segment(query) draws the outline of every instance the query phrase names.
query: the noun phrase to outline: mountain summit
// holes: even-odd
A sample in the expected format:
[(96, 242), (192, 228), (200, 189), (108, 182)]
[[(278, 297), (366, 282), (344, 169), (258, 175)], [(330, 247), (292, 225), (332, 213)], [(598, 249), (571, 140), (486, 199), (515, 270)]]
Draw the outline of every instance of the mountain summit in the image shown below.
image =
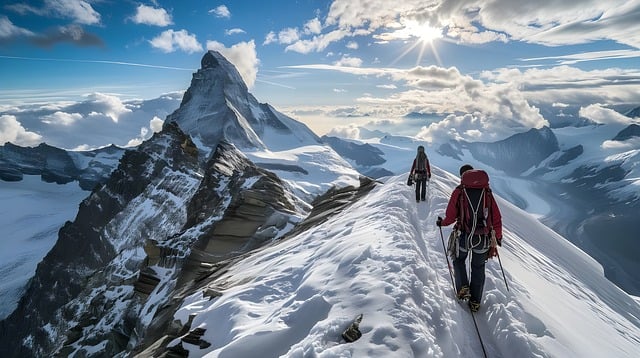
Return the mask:
[(262, 104), (251, 94), (235, 66), (219, 53), (215, 51), (207, 51), (201, 61), (201, 67), (193, 76), (190, 86), (186, 92), (179, 108), (167, 117), (167, 122), (175, 121), (183, 131), (208, 148), (215, 148), (221, 139), (226, 139), (240, 148), (249, 149), (280, 149), (285, 135), (288, 139), (283, 143), (291, 143), (291, 137), (295, 138), (295, 146), (315, 144), (321, 144), (320, 140), (308, 127), (277, 111), (267, 104)]

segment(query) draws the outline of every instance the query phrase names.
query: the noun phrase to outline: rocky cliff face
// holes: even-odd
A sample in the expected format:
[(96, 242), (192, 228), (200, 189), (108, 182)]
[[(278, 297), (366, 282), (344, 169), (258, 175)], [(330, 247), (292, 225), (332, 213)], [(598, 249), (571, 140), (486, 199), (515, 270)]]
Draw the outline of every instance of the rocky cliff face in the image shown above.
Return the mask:
[[(0, 323), (0, 357), (45, 356), (124, 356), (162, 343), (162, 337), (189, 327), (174, 327), (171, 310), (189, 288), (198, 284), (217, 267), (282, 238), (305, 218), (313, 207), (306, 196), (304, 200), (296, 196), (299, 190), (249, 159), (239, 148), (266, 148), (267, 143), (280, 149), (300, 143), (316, 148), (321, 144), (318, 138), (303, 125), (256, 101), (247, 91), (234, 68), (219, 53), (207, 52), (202, 61), (202, 68), (196, 73), (181, 107), (166, 120), (162, 131), (138, 147), (125, 153), (108, 179), (97, 186), (81, 204), (75, 220), (67, 223), (60, 229), (57, 243), (39, 265), (15, 311)], [(323, 147), (319, 156), (328, 162), (311, 162), (313, 170), (342, 178), (349, 177), (354, 170), (328, 147)], [(269, 162), (271, 166), (291, 165)], [(68, 172), (72, 168), (60, 164)], [(191, 339), (197, 340), (197, 331)]]
[(176, 278), (196, 274), (201, 267), (244, 253), (286, 233), (300, 217), (294, 198), (274, 175), (253, 165), (231, 144), (222, 142), (208, 160), (201, 164), (198, 160), (198, 150), (190, 139), (175, 125), (168, 124), (163, 131), (134, 151), (127, 152), (116, 170), (106, 184), (94, 191), (82, 204), (74, 222), (69, 222), (61, 229), (58, 242), (41, 263), (17, 309), (1, 324), (1, 356), (48, 356), (56, 352), (63, 355), (103, 353), (109, 356), (134, 348), (143, 340), (146, 329), (156, 312), (177, 288)]

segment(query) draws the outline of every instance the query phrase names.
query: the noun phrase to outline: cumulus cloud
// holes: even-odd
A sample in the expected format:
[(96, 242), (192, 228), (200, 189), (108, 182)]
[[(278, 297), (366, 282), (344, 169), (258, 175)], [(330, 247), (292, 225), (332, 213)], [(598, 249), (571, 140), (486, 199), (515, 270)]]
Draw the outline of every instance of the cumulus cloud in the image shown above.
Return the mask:
[(43, 123), (60, 125), (67, 126), (71, 125), (78, 120), (83, 118), (81, 114), (77, 113), (68, 113), (60, 111), (57, 111), (53, 113), (43, 116), (42, 119)]
[(357, 99), (358, 104), (367, 108), (366, 112), (376, 113), (379, 117), (397, 118), (413, 112), (435, 114), (448, 117), (436, 125), (425, 127), (419, 135), (428, 140), (435, 140), (446, 136), (471, 140), (498, 140), (515, 133), (525, 131), (531, 128), (540, 128), (550, 123), (540, 114), (540, 109), (530, 104), (529, 100), (518, 84), (496, 81), (487, 83), (463, 74), (455, 67), (447, 68), (436, 66), (417, 66), (411, 69), (350, 67), (321, 65), (290, 66), (292, 67), (330, 70), (348, 73), (387, 78), (410, 89), (384, 96), (363, 95)]
[(310, 20), (305, 23), (304, 28), (304, 33), (307, 34), (317, 34), (321, 33), (322, 29), (322, 25), (319, 19), (315, 18)]
[(359, 58), (355, 57), (350, 57), (346, 55), (344, 55), (341, 59), (333, 63), (336, 66), (357, 67), (361, 67), (363, 62), (363, 60)]
[(259, 62), (256, 51), (255, 42), (252, 40), (248, 42), (240, 42), (228, 48), (222, 43), (215, 41), (207, 41), (207, 50), (214, 50), (219, 52), (236, 67), (248, 87), (252, 88), (256, 80)]
[(96, 92), (91, 94), (87, 95), (87, 100), (85, 101), (85, 105), (90, 106), (93, 110), (94, 113), (103, 114), (110, 118), (113, 122), (118, 123), (120, 117), (124, 114), (132, 112), (117, 96)]
[(163, 120), (156, 116), (155, 115), (151, 121), (150, 119), (149, 128), (155, 133), (157, 133), (161, 131), (164, 123), (164, 120)]
[(12, 142), (17, 143), (15, 132), (23, 134), (17, 137), (22, 144), (37, 142), (45, 142), (56, 147), (71, 149), (90, 149), (104, 146), (112, 143), (121, 146), (126, 145), (131, 138), (146, 139), (162, 128), (164, 118), (178, 107), (182, 98), (182, 93), (166, 93), (151, 100), (133, 100), (125, 101), (113, 94), (96, 93), (88, 95), (80, 102), (49, 102), (45, 105), (33, 103), (0, 108), (0, 117), (7, 117), (2, 121), (9, 124), (10, 131), (1, 130), (0, 138), (6, 138), (8, 133), (14, 133), (10, 137)]
[(170, 53), (179, 50), (189, 53), (199, 52), (203, 50), (202, 45), (197, 40), (196, 35), (192, 34), (185, 30), (174, 31), (170, 29), (163, 32), (149, 42), (152, 46), (166, 53)]
[(12, 115), (0, 115), (0, 144), (4, 145), (5, 143), (10, 142), (17, 145), (26, 146), (33, 146), (42, 142), (42, 136), (33, 132), (27, 131), (17, 119)]
[(217, 17), (222, 18), (230, 18), (231, 14), (228, 8), (224, 5), (221, 5), (213, 9), (209, 10), (209, 13), (213, 14)]
[(137, 7), (136, 12), (131, 18), (134, 23), (139, 24), (143, 24), (164, 27), (173, 24), (171, 16), (165, 9), (161, 8), (155, 8), (151, 6), (147, 6), (142, 4)]
[(352, 125), (341, 126), (337, 126), (331, 129), (327, 134), (329, 136), (344, 138), (351, 139), (360, 139), (360, 129), (358, 126), (351, 124)]

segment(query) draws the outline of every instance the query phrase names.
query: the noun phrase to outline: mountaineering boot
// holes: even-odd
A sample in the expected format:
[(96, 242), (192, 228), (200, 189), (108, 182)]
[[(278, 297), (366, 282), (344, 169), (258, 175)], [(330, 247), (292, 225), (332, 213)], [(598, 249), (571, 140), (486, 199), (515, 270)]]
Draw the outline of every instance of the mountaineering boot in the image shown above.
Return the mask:
[(457, 298), (460, 300), (465, 300), (470, 298), (470, 291), (469, 286), (465, 285), (461, 287), (457, 294)]
[(476, 312), (480, 309), (480, 303), (475, 301), (469, 301), (469, 307), (471, 311), (471, 312), (475, 313)]

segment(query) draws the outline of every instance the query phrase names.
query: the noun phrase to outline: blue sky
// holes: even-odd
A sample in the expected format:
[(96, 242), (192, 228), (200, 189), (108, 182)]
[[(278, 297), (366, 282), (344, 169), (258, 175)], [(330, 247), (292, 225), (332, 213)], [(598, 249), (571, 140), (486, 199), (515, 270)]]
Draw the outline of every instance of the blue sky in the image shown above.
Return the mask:
[(319, 134), (327, 133), (355, 138), (362, 135), (360, 127), (415, 136), (431, 141), (441, 138), (494, 140), (571, 116), (603, 121), (620, 121), (617, 111), (640, 104), (640, 0), (577, 1), (479, 0), (457, 1), (430, 0), (391, 2), (386, 0), (216, 1), (146, 1), (75, 0), (7, 1), (0, 8), (0, 141), (32, 146), (42, 141), (67, 148), (91, 147), (110, 143), (134, 145), (150, 135), (176, 106), (207, 48), (220, 51), (236, 65), (255, 96), (308, 125)]

